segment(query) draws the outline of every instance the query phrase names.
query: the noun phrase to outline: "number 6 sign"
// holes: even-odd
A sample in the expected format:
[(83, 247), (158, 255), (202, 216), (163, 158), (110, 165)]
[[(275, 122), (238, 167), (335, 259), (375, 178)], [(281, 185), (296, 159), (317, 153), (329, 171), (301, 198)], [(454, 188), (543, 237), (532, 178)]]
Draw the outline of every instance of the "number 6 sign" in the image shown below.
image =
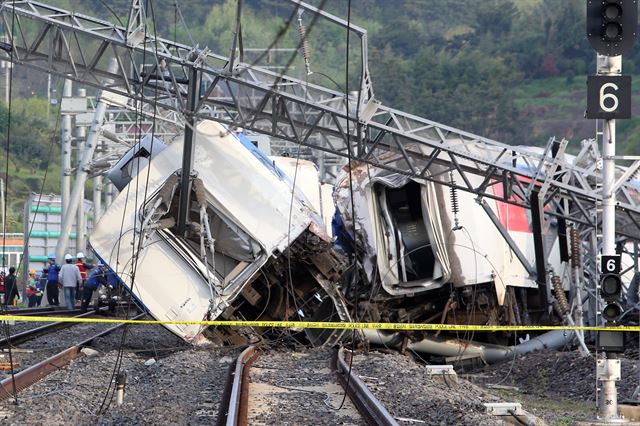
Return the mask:
[(610, 255), (608, 256), (601, 256), (601, 274), (618, 274), (621, 270), (621, 255)]
[(587, 109), (586, 118), (611, 119), (622, 119), (631, 117), (631, 76), (588, 76), (587, 84), (588, 88), (587, 99)]

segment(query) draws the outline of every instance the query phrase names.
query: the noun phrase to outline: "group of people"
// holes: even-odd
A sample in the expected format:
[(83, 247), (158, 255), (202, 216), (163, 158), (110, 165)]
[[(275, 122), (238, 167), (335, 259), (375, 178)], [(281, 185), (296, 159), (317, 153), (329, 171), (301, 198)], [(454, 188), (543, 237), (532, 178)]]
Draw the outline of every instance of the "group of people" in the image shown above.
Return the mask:
[[(76, 308), (76, 304), (79, 303), (82, 311), (86, 312), (96, 290), (102, 285), (106, 288), (113, 289), (117, 283), (116, 275), (99, 261), (96, 265), (85, 262), (85, 255), (81, 252), (77, 252), (75, 263), (70, 253), (64, 256), (65, 263), (61, 266), (56, 263), (56, 257), (53, 253), (48, 256), (48, 263), (40, 274), (32, 267), (28, 272), (29, 277), (26, 286), (26, 293), (29, 308), (40, 306), (43, 296), (46, 290), (48, 305), (53, 306), (59, 306), (59, 289), (62, 288), (67, 309), (72, 310)], [(21, 298), (18, 291), (15, 267), (9, 267), (9, 275), (0, 274), (0, 283), (4, 284), (5, 304), (13, 304), (16, 298)], [(93, 271), (88, 275), (89, 270)]]

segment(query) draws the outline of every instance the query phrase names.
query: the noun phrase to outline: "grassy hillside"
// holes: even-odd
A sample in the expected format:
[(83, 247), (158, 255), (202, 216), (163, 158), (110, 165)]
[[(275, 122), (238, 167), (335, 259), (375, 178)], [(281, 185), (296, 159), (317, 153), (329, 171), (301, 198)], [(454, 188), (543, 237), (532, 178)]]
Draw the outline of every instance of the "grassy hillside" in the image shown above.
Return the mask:
[[(509, 143), (521, 145), (544, 145), (550, 136), (570, 139), (569, 151), (579, 149), (579, 140), (594, 136), (595, 122), (583, 118), (586, 101), (586, 75), (595, 68), (595, 56), (586, 39), (584, 0), (479, 0), (415, 1), (362, 0), (352, 3), (351, 21), (368, 30), (369, 62), (376, 98), (389, 106), (458, 128)], [(340, 91), (358, 88), (361, 55), (356, 37), (347, 40), (345, 28), (320, 24), (311, 29), (312, 14), (304, 13), (303, 20), (309, 35), (308, 43), (312, 75), (307, 75), (301, 52), (293, 50), (299, 43), (297, 18), (288, 23), (296, 7), (284, 0), (244, 0), (241, 17), (243, 46), (248, 49), (285, 48), (290, 50), (271, 55), (247, 54), (244, 61), (251, 62), (260, 55), (257, 65), (280, 67), (289, 63), (287, 74)], [(14, 74), (11, 140), (6, 147), (7, 109), (0, 104), (0, 153), (10, 151), (9, 198), (12, 211), (19, 212), (28, 192), (40, 190), (46, 165), (50, 165), (44, 192), (59, 192), (59, 131), (55, 124), (55, 110), (49, 121), (45, 115), (47, 75), (23, 68)], [(215, 53), (228, 55), (232, 47), (237, 0), (194, 0), (179, 2), (185, 25), (172, 0), (148, 1), (149, 31), (157, 30), (159, 36), (190, 45), (208, 46)], [(47, 3), (115, 22), (125, 22), (130, 1), (48, 0)], [(620, 152), (635, 153), (640, 149), (640, 119), (631, 119), (618, 123)], [(343, 18), (347, 17), (347, 3), (341, 0), (309, 0), (316, 6), (324, 5), (325, 10)], [(640, 42), (624, 56), (624, 70), (629, 73), (640, 72)], [(54, 78), (55, 95), (59, 95), (61, 80)], [(639, 76), (633, 84), (634, 92), (640, 89)], [(7, 159), (0, 155), (0, 174)], [(634, 100), (634, 111), (640, 111), (640, 101)]]
[[(549, 137), (564, 138), (570, 140), (569, 151), (575, 151), (579, 149), (581, 139), (595, 138), (595, 120), (585, 119), (584, 114), (586, 107), (586, 75), (569, 79), (565, 77), (557, 77), (533, 80), (522, 84), (515, 90), (516, 98), (514, 103), (531, 124), (530, 130), (532, 139), (539, 140), (541, 144), (545, 143)], [(618, 146), (620, 151), (631, 155), (638, 145), (637, 141), (640, 134), (640, 97), (633, 95), (640, 92), (640, 76), (632, 76), (632, 114), (632, 118), (628, 120), (617, 120), (617, 126)]]

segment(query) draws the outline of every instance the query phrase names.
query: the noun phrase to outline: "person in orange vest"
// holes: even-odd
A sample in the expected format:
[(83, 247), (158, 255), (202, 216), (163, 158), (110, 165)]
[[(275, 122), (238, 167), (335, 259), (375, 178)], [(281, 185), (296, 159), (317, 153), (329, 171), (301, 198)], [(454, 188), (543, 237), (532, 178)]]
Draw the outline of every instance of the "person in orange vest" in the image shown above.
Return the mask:
[(76, 305), (80, 303), (81, 304), (84, 285), (86, 281), (87, 277), (87, 272), (89, 269), (93, 269), (95, 265), (91, 264), (85, 262), (85, 257), (83, 252), (78, 252), (76, 256), (76, 265), (80, 271), (80, 274), (82, 279), (82, 283), (76, 287), (75, 297), (76, 301)]
[(26, 293), (28, 300), (28, 308), (36, 307), (38, 304), (38, 296), (42, 297), (42, 294), (39, 289), (37, 285), (36, 278), (36, 269), (30, 268), (28, 272), (28, 276), (29, 276), (26, 288)]

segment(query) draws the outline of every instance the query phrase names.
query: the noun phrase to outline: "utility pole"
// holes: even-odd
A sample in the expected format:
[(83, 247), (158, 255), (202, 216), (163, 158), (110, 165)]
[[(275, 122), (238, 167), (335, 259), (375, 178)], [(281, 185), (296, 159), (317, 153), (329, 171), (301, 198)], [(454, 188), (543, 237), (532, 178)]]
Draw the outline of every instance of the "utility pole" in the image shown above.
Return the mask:
[[(63, 218), (66, 213), (67, 207), (69, 201), (70, 189), (70, 178), (69, 171), (71, 167), (71, 121), (72, 117), (70, 113), (66, 113), (62, 110), (61, 129), (61, 214)], [(72, 97), (72, 81), (66, 78), (63, 88), (63, 101)]]
[(113, 184), (107, 181), (105, 191), (104, 189), (105, 195), (105, 208), (108, 208), (111, 204), (113, 202), (114, 188)]
[[(76, 251), (85, 251), (85, 231), (86, 227), (84, 205), (84, 194), (77, 211), (76, 228)], [(82, 159), (85, 148), (86, 134), (87, 136), (86, 127), (78, 124), (76, 120), (76, 148), (77, 146), (76, 159), (77, 166), (79, 169), (82, 165)], [(77, 93), (77, 97), (81, 99), (86, 103), (86, 89), (78, 89)]]
[[(5, 100), (6, 105), (8, 105), (10, 100), (10, 76), (13, 65), (12, 61), (0, 61), (0, 65), (4, 72), (5, 84), (4, 90)], [(0, 39), (4, 43), (9, 43), (9, 38), (4, 34)]]
[[(56, 249), (56, 254), (58, 258), (62, 257), (69, 241), (69, 235), (78, 207), (84, 201), (84, 187), (88, 174), (87, 167), (93, 156), (98, 141), (98, 137), (101, 131), (107, 107), (108, 92), (103, 90), (98, 97), (93, 120), (87, 138), (84, 151), (79, 165), (77, 171), (73, 190), (70, 197), (66, 211), (63, 212), (61, 230)], [(115, 73), (118, 64), (115, 58), (110, 61), (108, 72)]]
[[(602, 137), (602, 234), (601, 273), (598, 292), (605, 304), (600, 313), (606, 327), (616, 326), (623, 312), (619, 303), (623, 288), (621, 277), (621, 256), (616, 252), (615, 231), (616, 179), (615, 170), (616, 119), (631, 118), (631, 76), (622, 76), (622, 53), (632, 46), (636, 38), (637, 18), (637, 0), (587, 0), (587, 11), (586, 30), (589, 43), (597, 52), (597, 75), (587, 77), (587, 107), (586, 118), (605, 119)], [(624, 350), (624, 336), (621, 331), (604, 330), (597, 333), (597, 349), (604, 352), (604, 358), (596, 360), (596, 376), (601, 385), (601, 393), (598, 403), (598, 420), (608, 423), (620, 423), (625, 421), (618, 409), (616, 382), (621, 378), (620, 361), (616, 355)]]
[(49, 122), (50, 118), (51, 97), (51, 81), (52, 79), (51, 74), (47, 74), (47, 105), (46, 110), (47, 118), (47, 122)]

